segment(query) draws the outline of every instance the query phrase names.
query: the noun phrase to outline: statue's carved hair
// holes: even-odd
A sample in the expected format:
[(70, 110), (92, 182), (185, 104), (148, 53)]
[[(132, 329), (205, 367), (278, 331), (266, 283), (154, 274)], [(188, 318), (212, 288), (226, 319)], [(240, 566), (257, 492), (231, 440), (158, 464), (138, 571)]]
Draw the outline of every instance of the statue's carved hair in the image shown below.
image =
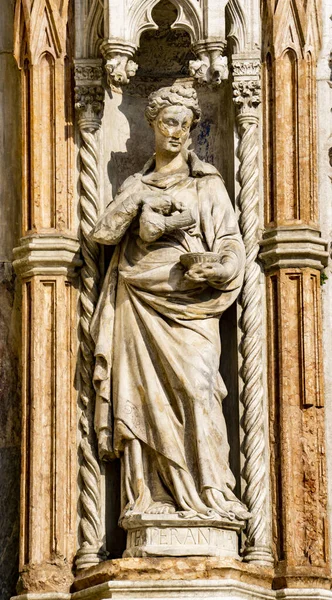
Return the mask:
[(145, 111), (145, 116), (150, 126), (156, 118), (161, 109), (171, 106), (177, 105), (184, 106), (187, 108), (192, 110), (193, 114), (193, 122), (190, 129), (194, 129), (200, 118), (201, 112), (199, 105), (196, 91), (191, 87), (183, 87), (185, 86), (175, 84), (171, 87), (167, 87), (161, 88), (151, 94), (148, 99), (148, 104)]

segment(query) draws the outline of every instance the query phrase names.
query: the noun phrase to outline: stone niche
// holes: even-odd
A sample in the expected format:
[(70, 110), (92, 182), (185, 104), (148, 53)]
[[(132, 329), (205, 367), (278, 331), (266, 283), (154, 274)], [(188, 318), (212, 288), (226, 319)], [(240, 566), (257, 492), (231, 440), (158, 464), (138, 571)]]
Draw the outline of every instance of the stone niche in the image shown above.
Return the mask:
[[(0, 376), (0, 405), (1, 534), (0, 596), (6, 600), (16, 591), (20, 600), (105, 600), (109, 598), (225, 598), (229, 600), (331, 598), (331, 472), (331, 434), (325, 447), (325, 401), (328, 427), (331, 420), (331, 280), (320, 273), (330, 263), (329, 240), (331, 236), (330, 181), (327, 166), (331, 85), (329, 0), (263, 2), (251, 0), (9, 0), (1, 17), (0, 72), (6, 92), (2, 109), (4, 128), (2, 160), (4, 189), (0, 271), (0, 349), (5, 355)], [(153, 136), (143, 116), (149, 92), (178, 81), (196, 88), (203, 116), (190, 141), (198, 156), (219, 169), (235, 209), (245, 250), (244, 279), (240, 297), (221, 318), (222, 356), (220, 370), (229, 393), (223, 402), (230, 447), (230, 465), (236, 481), (235, 495), (247, 506), (252, 518), (236, 525), (207, 511), (171, 512), (181, 505), (156, 495), (130, 514), (137, 499), (135, 493), (147, 472), (153, 493), (159, 471), (174, 461), (157, 450), (151, 461), (145, 446), (132, 470), (99, 459), (98, 448), (110, 457), (109, 425), (95, 429), (98, 400), (104, 397), (94, 389), (95, 339), (92, 326), (106, 270), (112, 258), (112, 248), (93, 238), (99, 217), (125, 179), (141, 169), (154, 150)], [(134, 474), (136, 489), (125, 505), (120, 528), (121, 474)], [(189, 383), (205, 364), (200, 353), (191, 363), (185, 353), (173, 351), (174, 364), (186, 362)], [(150, 401), (150, 376), (158, 375), (146, 342), (133, 357), (151, 362), (143, 390)], [(221, 466), (221, 434), (209, 473)], [(142, 206), (136, 198), (126, 214), (135, 219)], [(157, 330), (156, 351), (162, 349), (155, 317), (147, 331)], [(185, 389), (169, 378), (167, 391)], [(135, 455), (126, 437), (123, 453)], [(180, 167), (180, 183), (187, 183), (187, 171)], [(106, 337), (114, 350), (110, 319)], [(120, 359), (125, 335), (117, 335)], [(166, 392), (157, 408), (168, 406)], [(216, 356), (207, 349), (204, 358)], [(129, 392), (139, 387), (136, 379)], [(22, 428), (19, 422), (21, 396)]]
[[(128, 176), (140, 170), (153, 153), (153, 134), (144, 116), (147, 99), (151, 92), (163, 86), (168, 86), (180, 81), (192, 86), (193, 80), (189, 75), (188, 62), (193, 58), (190, 35), (182, 29), (171, 30), (171, 24), (177, 19), (177, 8), (167, 0), (162, 0), (152, 9), (152, 17), (159, 29), (144, 32), (141, 36), (139, 47), (133, 59), (139, 64), (136, 74), (127, 85), (107, 87), (105, 98), (105, 105), (101, 131), (101, 192), (100, 196), (105, 208), (115, 195), (119, 187)], [(215, 165), (224, 179), (230, 198), (235, 202), (235, 186), (234, 113), (231, 82), (225, 79), (219, 86), (196, 84), (202, 115), (201, 120), (193, 131), (190, 147), (201, 159)], [(236, 495), (240, 493), (240, 450), (238, 388), (238, 338), (236, 305), (232, 305), (222, 317), (220, 326), (222, 343), (221, 370), (228, 392), (223, 404), (231, 450), (230, 463), (237, 482)], [(119, 558), (125, 550), (125, 532), (117, 525), (120, 509), (119, 489), (120, 485), (120, 471), (119, 460), (112, 463), (105, 463), (106, 481), (106, 546), (111, 558)], [(109, 262), (112, 252), (111, 247), (105, 247), (105, 268)]]

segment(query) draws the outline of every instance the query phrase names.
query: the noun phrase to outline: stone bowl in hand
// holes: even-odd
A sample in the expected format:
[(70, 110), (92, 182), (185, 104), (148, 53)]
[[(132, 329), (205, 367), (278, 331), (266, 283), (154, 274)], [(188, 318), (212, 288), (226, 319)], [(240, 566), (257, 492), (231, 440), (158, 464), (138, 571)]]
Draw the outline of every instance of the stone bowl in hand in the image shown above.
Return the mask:
[(185, 253), (180, 256), (180, 260), (181, 264), (189, 270), (196, 264), (213, 263), (220, 263), (222, 258), (219, 254), (211, 252), (193, 252), (189, 253)]

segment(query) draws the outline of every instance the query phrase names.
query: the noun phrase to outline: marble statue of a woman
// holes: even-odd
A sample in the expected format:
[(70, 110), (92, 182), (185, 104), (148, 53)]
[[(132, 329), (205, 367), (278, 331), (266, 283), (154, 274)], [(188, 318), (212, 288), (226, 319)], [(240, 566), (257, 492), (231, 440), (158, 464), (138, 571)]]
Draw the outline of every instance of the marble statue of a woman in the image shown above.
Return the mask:
[(201, 115), (194, 88), (175, 85), (150, 94), (145, 116), (155, 133), (156, 152), (142, 170), (127, 179), (94, 228), (91, 238), (100, 243), (116, 246), (103, 286), (91, 330), (96, 345), (94, 382), (97, 394), (95, 420), (100, 457), (106, 459), (121, 457), (122, 483), (122, 518), (140, 514), (168, 515), (176, 513), (186, 517), (242, 520), (249, 517), (246, 509), (233, 493), (235, 482), (228, 461), (229, 448), (221, 402), (227, 393), (219, 371), (220, 352), (219, 317), (238, 297), (243, 277), (245, 254), (235, 215), (221, 176), (213, 166), (203, 162), (193, 153), (186, 150), (188, 136)]

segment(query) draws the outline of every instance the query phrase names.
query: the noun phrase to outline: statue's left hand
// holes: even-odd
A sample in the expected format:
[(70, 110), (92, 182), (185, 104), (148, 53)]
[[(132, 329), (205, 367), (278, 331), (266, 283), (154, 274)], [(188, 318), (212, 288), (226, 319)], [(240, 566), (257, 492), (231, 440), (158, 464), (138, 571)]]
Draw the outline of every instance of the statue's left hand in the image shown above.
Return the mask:
[(154, 212), (163, 215), (168, 215), (171, 213), (173, 202), (172, 196), (166, 193), (154, 192), (150, 192), (142, 197), (143, 209), (146, 206), (150, 207)]
[(191, 281), (198, 282), (205, 282), (212, 285), (219, 285), (225, 282), (233, 276), (234, 270), (234, 265), (230, 262), (226, 262), (222, 264), (220, 263), (198, 263), (193, 265), (185, 274), (185, 278)]

